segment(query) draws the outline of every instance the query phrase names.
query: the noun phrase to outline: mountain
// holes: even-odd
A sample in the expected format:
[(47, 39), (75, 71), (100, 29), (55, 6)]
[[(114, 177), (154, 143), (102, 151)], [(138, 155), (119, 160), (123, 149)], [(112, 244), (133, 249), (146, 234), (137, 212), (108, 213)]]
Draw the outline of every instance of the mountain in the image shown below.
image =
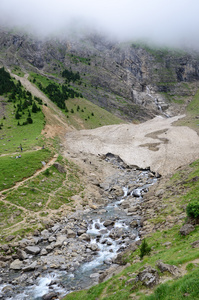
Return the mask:
[(60, 75), (65, 68), (79, 73), (81, 77), (81, 81), (77, 84), (73, 84), (85, 98), (113, 113), (129, 121), (138, 120), (143, 121), (151, 118), (158, 114), (163, 114), (167, 116), (171, 116), (181, 112), (189, 99), (195, 92), (198, 84), (199, 76), (199, 56), (194, 53), (188, 53), (178, 50), (158, 49), (150, 47), (144, 44), (126, 43), (121, 43), (107, 40), (106, 38), (95, 34), (91, 34), (78, 39), (69, 37), (67, 38), (55, 38), (43, 40), (20, 33), (0, 30), (0, 61), (9, 68), (20, 67), (23, 71), (28, 72), (33, 71), (55, 79), (56, 80), (61, 80)]

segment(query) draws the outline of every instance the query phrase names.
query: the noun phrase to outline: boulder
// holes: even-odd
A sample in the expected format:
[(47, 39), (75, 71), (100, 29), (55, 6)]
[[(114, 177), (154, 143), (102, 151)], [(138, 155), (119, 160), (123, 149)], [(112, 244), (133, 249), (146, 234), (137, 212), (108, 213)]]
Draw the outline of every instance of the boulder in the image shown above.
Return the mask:
[(136, 277), (136, 281), (141, 281), (143, 285), (145, 285), (147, 287), (152, 287), (158, 284), (159, 282), (159, 276), (157, 270), (155, 269), (150, 266), (147, 266), (143, 271), (139, 272), (137, 276)]
[(22, 270), (25, 272), (36, 270), (34, 269), (37, 267), (37, 263), (35, 260), (32, 264), (25, 266)]
[(61, 228), (60, 224), (56, 224), (51, 228), (53, 232), (59, 231)]
[(105, 191), (109, 191), (110, 188), (109, 183), (100, 183), (100, 188), (104, 189)]
[(53, 292), (46, 294), (42, 296), (42, 300), (49, 300), (58, 299), (58, 293), (54, 292)]
[(192, 243), (191, 244), (192, 248), (199, 248), (199, 240), (197, 240)]
[(72, 230), (71, 229), (67, 229), (67, 237), (70, 238), (75, 238), (76, 237), (76, 233)]
[(90, 241), (90, 236), (86, 233), (85, 233), (80, 236), (79, 237), (80, 240)]
[(43, 255), (47, 255), (48, 253), (46, 249), (44, 248), (43, 248), (40, 253), (41, 257)]
[(31, 254), (36, 255), (40, 253), (40, 248), (36, 246), (27, 246), (25, 249), (25, 251), (29, 254)]
[(61, 173), (66, 173), (66, 171), (65, 167), (60, 164), (57, 162), (56, 162), (52, 165)]
[(21, 249), (18, 249), (17, 251), (17, 255), (19, 259), (24, 260), (28, 258), (28, 256), (26, 252)]
[(185, 225), (181, 227), (180, 232), (180, 234), (186, 236), (187, 235), (195, 229), (195, 227), (191, 224), (185, 224)]
[(132, 195), (135, 197), (140, 197), (141, 195), (141, 193), (139, 189), (135, 189), (135, 191), (134, 189)]
[(46, 229), (42, 231), (41, 234), (42, 238), (45, 240), (47, 240), (50, 236), (50, 232)]
[(93, 251), (98, 251), (99, 249), (97, 244), (95, 243), (94, 243), (90, 245), (90, 249)]
[(102, 224), (106, 227), (113, 225), (114, 225), (115, 222), (112, 220), (107, 220)]
[(15, 238), (15, 236), (14, 235), (10, 235), (6, 237), (5, 240), (7, 242), (9, 242)]
[(165, 264), (161, 261), (158, 261), (156, 264), (158, 268), (159, 268), (162, 273), (164, 272), (168, 272), (175, 276), (175, 277), (179, 277), (181, 274), (180, 270), (174, 265)]
[(10, 269), (17, 270), (21, 270), (23, 266), (23, 262), (21, 260), (17, 259), (13, 261), (10, 265)]
[(66, 236), (65, 235), (61, 235), (57, 237), (57, 241), (55, 242), (54, 247), (61, 247), (63, 243), (66, 239)]
[(138, 226), (138, 224), (136, 220), (135, 220), (130, 223), (130, 227), (132, 227), (133, 228)]
[(123, 196), (124, 192), (121, 186), (117, 185), (112, 187), (112, 191), (114, 192), (117, 197), (119, 197)]

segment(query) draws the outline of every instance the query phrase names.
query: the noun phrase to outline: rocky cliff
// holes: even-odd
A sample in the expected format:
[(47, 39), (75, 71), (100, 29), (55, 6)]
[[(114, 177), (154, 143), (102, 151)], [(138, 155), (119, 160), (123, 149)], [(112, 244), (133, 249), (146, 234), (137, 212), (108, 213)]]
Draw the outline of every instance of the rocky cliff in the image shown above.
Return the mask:
[(181, 112), (181, 106), (178, 104), (186, 104), (187, 99), (194, 94), (196, 89), (199, 78), (199, 60), (198, 56), (180, 51), (171, 51), (163, 49), (154, 49), (147, 46), (129, 43), (110, 42), (106, 38), (95, 35), (91, 35), (77, 39), (72, 38), (41, 40), (22, 34), (0, 30), (0, 59), (3, 65), (10, 67), (19, 66), (24, 70), (38, 72), (42, 74), (54, 74), (54, 77), (59, 78), (61, 71), (65, 68), (71, 69), (80, 73), (82, 81), (77, 87), (81, 92), (83, 96), (96, 104), (114, 113), (130, 120), (136, 119), (145, 120), (150, 118), (157, 114), (171, 115)]

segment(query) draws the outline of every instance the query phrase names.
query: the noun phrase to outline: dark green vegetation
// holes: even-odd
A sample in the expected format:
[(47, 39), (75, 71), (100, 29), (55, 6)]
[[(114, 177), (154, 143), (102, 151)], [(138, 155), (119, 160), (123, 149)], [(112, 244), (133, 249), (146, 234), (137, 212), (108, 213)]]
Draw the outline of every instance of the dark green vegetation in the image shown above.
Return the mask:
[[(77, 97), (81, 94), (79, 93), (75, 96), (64, 100), (64, 96), (63, 99), (65, 107), (61, 110), (67, 115), (67, 122), (69, 126), (73, 126), (77, 129), (91, 129), (106, 125), (119, 124), (123, 122), (121, 119), (112, 114), (89, 101), (81, 97), (83, 96)], [(41, 85), (45, 91), (49, 86), (58, 86), (54, 80), (41, 75), (35, 73), (31, 73), (29, 77), (30, 81), (36, 84), (42, 91)], [(63, 105), (63, 101), (61, 105)]]
[(187, 206), (187, 210), (186, 208), (187, 214), (188, 216), (192, 218), (197, 219), (199, 218), (199, 201), (198, 199), (194, 199), (196, 200), (192, 200)]
[(145, 239), (141, 242), (143, 243), (140, 245), (140, 255), (139, 255), (141, 260), (142, 259), (144, 259), (142, 258), (146, 255), (149, 255), (151, 251), (151, 248), (147, 243)]
[(71, 59), (72, 62), (77, 65), (78, 63), (82, 63), (87, 65), (91, 65), (90, 64), (91, 59), (87, 57), (78, 56), (73, 54), (68, 54), (68, 55)]
[(55, 103), (59, 108), (64, 109), (66, 108), (65, 101), (68, 99), (77, 97), (83, 97), (81, 93), (77, 92), (70, 84), (71, 80), (74, 84), (74, 82), (80, 81), (80, 77), (79, 73), (75, 73), (66, 69), (62, 72), (62, 77), (65, 78), (65, 84), (58, 83), (48, 79), (43, 76), (32, 73), (31, 74), (30, 80), (32, 80), (34, 84), (36, 84), (40, 90), (44, 92), (49, 98), (49, 99)]
[[(20, 126), (21, 125), (25, 125), (32, 124), (33, 120), (32, 113), (35, 114), (38, 112), (41, 112), (41, 107), (37, 104), (42, 104), (42, 100), (38, 98), (35, 99), (29, 91), (25, 91), (20, 82), (20, 81), (17, 82), (13, 80), (8, 72), (6, 72), (4, 68), (0, 68), (0, 95), (4, 95), (7, 99), (8, 98), (7, 102), (13, 104), (12, 106), (13, 110), (12, 114), (14, 114), (16, 120), (16, 125)], [(2, 121), (0, 125), (0, 129), (2, 129), (4, 125), (3, 119), (4, 121), (6, 118), (4, 114)]]
[(79, 83), (80, 79), (80, 75), (79, 72), (74, 72), (71, 70), (69, 70), (65, 69), (62, 73), (62, 77), (65, 78), (66, 82), (66, 83), (70, 83), (71, 81), (74, 82), (78, 81)]
[[(199, 239), (199, 225), (195, 225), (195, 230), (186, 236), (182, 236), (179, 232), (182, 225), (186, 220), (186, 216), (185, 212), (187, 204), (191, 203), (192, 199), (198, 199), (199, 181), (199, 159), (197, 161), (182, 169), (171, 177), (170, 181), (166, 183), (165, 190), (161, 203), (162, 207), (157, 216), (150, 220), (155, 225), (162, 225), (160, 229), (146, 237), (145, 240), (137, 250), (128, 252), (123, 255), (123, 264), (128, 263), (131, 265), (124, 269), (120, 274), (111, 276), (113, 277), (105, 282), (86, 290), (69, 294), (64, 298), (65, 300), (74, 299), (80, 300), (81, 299), (88, 300), (103, 299), (111, 300), (128, 299), (138, 299), (142, 300), (151, 299), (164, 300), (177, 299), (198, 299), (199, 287), (199, 255), (198, 248), (194, 248), (191, 244), (195, 241)], [(144, 269), (144, 267), (149, 265), (158, 270), (156, 265), (158, 260), (162, 260), (165, 264), (176, 265), (182, 272), (182, 278), (178, 279), (174, 279), (169, 273), (164, 274), (158, 271), (162, 281), (167, 280), (167, 282), (159, 285), (153, 294), (145, 287), (141, 283), (134, 280), (137, 274)], [(165, 228), (163, 225), (167, 216), (176, 220), (171, 228)], [(142, 260), (138, 260), (142, 250), (142, 248), (151, 248), (150, 253), (146, 253)], [(180, 225), (179, 221), (182, 213), (185, 215)], [(188, 273), (183, 277), (184, 270)]]

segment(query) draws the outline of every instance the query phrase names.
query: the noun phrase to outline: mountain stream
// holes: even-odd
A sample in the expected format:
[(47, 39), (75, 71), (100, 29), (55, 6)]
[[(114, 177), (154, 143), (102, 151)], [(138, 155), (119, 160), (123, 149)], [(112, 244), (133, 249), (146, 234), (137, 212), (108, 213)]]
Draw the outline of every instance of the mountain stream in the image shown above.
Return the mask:
[[(140, 222), (142, 216), (140, 204), (143, 200), (143, 194), (147, 193), (149, 187), (158, 180), (150, 170), (141, 170), (138, 168), (126, 166), (121, 159), (111, 154), (106, 154), (106, 162), (114, 164), (118, 167), (116, 174), (107, 179), (105, 183), (101, 184), (101, 188), (104, 193), (105, 204), (97, 209), (88, 208), (81, 211), (77, 211), (56, 224), (51, 228), (42, 231), (39, 236), (22, 241), (24, 246), (23, 251), (34, 247), (39, 248), (40, 254), (25, 254), (22, 262), (17, 260), (18, 264), (24, 264), (14, 269), (8, 268), (1, 271), (2, 278), (0, 288), (0, 299), (13, 300), (17, 300), (32, 299), (37, 300), (44, 299), (43, 296), (50, 293), (54, 294), (57, 299), (74, 290), (78, 290), (87, 288), (97, 283), (100, 275), (103, 271), (111, 266), (118, 254), (123, 251), (134, 241), (138, 241), (140, 238), (139, 232), (141, 227)], [(32, 240), (36, 241), (31, 245)]]

